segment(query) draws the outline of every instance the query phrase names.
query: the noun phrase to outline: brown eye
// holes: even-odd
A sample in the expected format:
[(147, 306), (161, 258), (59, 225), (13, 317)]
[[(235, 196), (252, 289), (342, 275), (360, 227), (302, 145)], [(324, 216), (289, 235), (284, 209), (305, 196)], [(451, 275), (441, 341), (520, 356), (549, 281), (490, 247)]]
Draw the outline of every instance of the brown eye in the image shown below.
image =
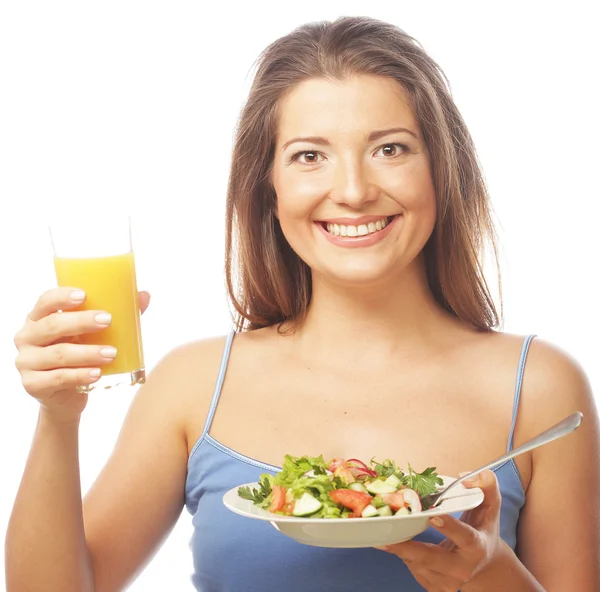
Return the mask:
[(301, 151), (294, 154), (290, 159), (290, 163), (297, 161), (303, 164), (318, 164), (320, 161), (320, 154), (316, 151)]
[(376, 151), (376, 156), (379, 152), (381, 158), (392, 158), (400, 155), (407, 150), (407, 146), (397, 143), (390, 144), (386, 144), (382, 146)]

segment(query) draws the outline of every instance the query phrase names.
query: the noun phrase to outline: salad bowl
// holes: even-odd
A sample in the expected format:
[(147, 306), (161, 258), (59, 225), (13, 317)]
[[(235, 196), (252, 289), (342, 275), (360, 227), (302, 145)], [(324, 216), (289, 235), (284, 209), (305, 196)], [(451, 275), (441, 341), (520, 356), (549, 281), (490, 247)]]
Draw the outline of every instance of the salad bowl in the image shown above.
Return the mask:
[[(422, 533), (429, 528), (429, 519), (434, 516), (458, 514), (476, 507), (482, 503), (484, 498), (482, 490), (478, 488), (466, 488), (461, 484), (457, 484), (450, 494), (436, 508), (411, 514), (354, 518), (322, 518), (287, 516), (270, 512), (257, 506), (251, 500), (240, 498), (239, 487), (258, 488), (260, 483), (251, 483), (230, 489), (223, 497), (223, 503), (231, 511), (246, 518), (270, 522), (273, 527), (283, 534), (303, 544), (320, 547), (339, 548), (356, 548), (381, 546), (407, 541)], [(440, 475), (445, 488), (457, 479)]]

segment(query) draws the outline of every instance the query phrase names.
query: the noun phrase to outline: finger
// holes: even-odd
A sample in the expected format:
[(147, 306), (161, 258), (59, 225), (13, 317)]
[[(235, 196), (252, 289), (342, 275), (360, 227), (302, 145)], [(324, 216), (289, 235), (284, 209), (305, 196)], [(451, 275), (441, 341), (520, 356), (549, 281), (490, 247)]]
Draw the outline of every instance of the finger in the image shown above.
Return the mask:
[(110, 314), (104, 311), (97, 310), (95, 311), (55, 312), (34, 323), (30, 323), (24, 328), (23, 342), (28, 345), (43, 346), (52, 344), (60, 339), (93, 332), (97, 332), (106, 328), (111, 324), (112, 318)]
[(29, 370), (40, 371), (71, 367), (95, 367), (105, 365), (115, 359), (117, 351), (114, 347), (104, 346), (83, 345), (68, 343), (60, 343), (45, 347), (27, 347), (22, 350), (16, 360), (15, 365), (19, 371)]
[(413, 562), (425, 565), (427, 565), (432, 561), (438, 547), (438, 545), (428, 543), (412, 541), (408, 541), (402, 543), (387, 545), (383, 547), (379, 547), (380, 549), (397, 556), (406, 562)]
[(139, 303), (140, 311), (143, 314), (148, 307), (150, 302), (151, 296), (147, 291), (140, 291), (138, 294), (138, 299)]
[(502, 500), (498, 481), (495, 473), (489, 469), (479, 474), (472, 479), (462, 482), (465, 488), (479, 487), (483, 491), (484, 497), (482, 504), (473, 510), (472, 516), (480, 521), (484, 516), (486, 520), (494, 521), (499, 514)]
[(38, 399), (42, 400), (53, 395), (62, 390), (72, 390), (78, 386), (83, 386), (91, 384), (97, 381), (101, 375), (101, 370), (98, 368), (64, 368), (48, 371), (28, 371), (22, 374), (22, 382), (25, 389), (29, 394)]
[(443, 516), (436, 516), (430, 519), (431, 526), (437, 530), (448, 539), (454, 543), (459, 549), (470, 550), (479, 550), (483, 544), (483, 535), (477, 529), (470, 525), (449, 515)]
[(423, 570), (430, 570), (439, 574), (443, 574), (456, 579), (466, 578), (470, 573), (470, 569), (466, 560), (459, 552), (454, 552), (435, 544), (409, 541), (408, 542), (387, 546), (385, 550), (400, 557), (407, 565), (413, 574), (418, 571)]
[(77, 288), (69, 287), (59, 287), (48, 290), (41, 295), (33, 309), (28, 315), (28, 319), (32, 321), (38, 321), (52, 313), (62, 310), (73, 310), (80, 306), (85, 300), (85, 292)]

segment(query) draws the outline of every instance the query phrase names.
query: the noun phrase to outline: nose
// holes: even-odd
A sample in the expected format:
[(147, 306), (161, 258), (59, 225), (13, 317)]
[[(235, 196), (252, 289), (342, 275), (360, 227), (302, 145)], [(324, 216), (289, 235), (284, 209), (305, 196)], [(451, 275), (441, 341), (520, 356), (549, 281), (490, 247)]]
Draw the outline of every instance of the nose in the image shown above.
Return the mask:
[(330, 199), (335, 203), (349, 206), (354, 209), (357, 209), (364, 205), (377, 199), (379, 192), (375, 184), (371, 183), (365, 170), (361, 162), (344, 161), (346, 162), (338, 162), (334, 172), (333, 185), (329, 194)]

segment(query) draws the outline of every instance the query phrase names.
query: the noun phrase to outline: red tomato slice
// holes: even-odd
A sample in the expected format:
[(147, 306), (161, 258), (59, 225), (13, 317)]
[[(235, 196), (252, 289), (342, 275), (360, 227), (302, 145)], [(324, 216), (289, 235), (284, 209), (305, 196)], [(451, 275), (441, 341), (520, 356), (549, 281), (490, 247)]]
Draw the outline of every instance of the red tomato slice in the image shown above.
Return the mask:
[(393, 511), (397, 511), (405, 506), (404, 496), (401, 490), (393, 493), (380, 494), (380, 496), (385, 503), (390, 506)]
[(275, 512), (279, 511), (283, 508), (285, 501), (285, 496), (286, 492), (285, 488), (280, 486), (274, 485), (272, 489), (272, 500), (269, 509), (270, 512)]
[(370, 503), (373, 498), (368, 494), (363, 492), (346, 489), (339, 489), (330, 492), (330, 496), (333, 501), (342, 505), (352, 510), (355, 516), (361, 516), (363, 511)]

